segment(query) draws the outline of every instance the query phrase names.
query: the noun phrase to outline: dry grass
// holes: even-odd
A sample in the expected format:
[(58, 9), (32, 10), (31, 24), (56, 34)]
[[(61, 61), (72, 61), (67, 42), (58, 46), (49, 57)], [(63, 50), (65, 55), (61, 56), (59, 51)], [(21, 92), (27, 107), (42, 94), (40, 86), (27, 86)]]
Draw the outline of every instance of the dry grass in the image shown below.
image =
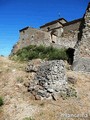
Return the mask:
[(45, 100), (41, 101), (36, 101), (31, 98), (29, 93), (27, 91), (23, 84), (27, 81), (27, 78), (31, 79), (32, 75), (33, 74), (29, 74), (24, 71), (25, 64), (16, 63), (12, 61), (8, 60), (8, 58), (4, 58), (0, 57), (0, 71), (1, 69), (0, 76), (0, 96), (3, 96), (4, 100), (4, 104), (0, 109), (0, 120), (23, 120), (23, 118), (27, 117), (31, 117), (35, 119), (36, 120), (90, 120), (90, 118), (81, 117), (77, 118), (72, 118), (74, 117), (68, 118), (63, 115), (70, 114), (74, 114), (72, 115), (78, 114), (83, 115), (81, 114), (86, 114), (90, 115), (90, 75), (86, 73), (74, 72), (69, 70), (68, 72), (67, 70), (67, 76), (71, 77), (75, 77), (73, 78), (77, 79), (77, 83), (73, 85), (71, 84), (69, 85), (75, 88), (77, 92), (77, 97), (70, 98), (63, 100), (61, 97), (59, 100), (55, 101), (50, 100), (46, 101)]

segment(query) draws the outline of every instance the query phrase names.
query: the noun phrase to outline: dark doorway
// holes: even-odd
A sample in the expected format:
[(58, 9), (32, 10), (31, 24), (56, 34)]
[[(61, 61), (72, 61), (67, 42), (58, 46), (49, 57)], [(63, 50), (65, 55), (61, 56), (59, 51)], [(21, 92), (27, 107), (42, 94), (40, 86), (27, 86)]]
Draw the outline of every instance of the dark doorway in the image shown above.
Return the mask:
[(68, 56), (68, 62), (71, 66), (73, 64), (74, 54), (75, 49), (71, 48), (68, 48), (66, 52)]

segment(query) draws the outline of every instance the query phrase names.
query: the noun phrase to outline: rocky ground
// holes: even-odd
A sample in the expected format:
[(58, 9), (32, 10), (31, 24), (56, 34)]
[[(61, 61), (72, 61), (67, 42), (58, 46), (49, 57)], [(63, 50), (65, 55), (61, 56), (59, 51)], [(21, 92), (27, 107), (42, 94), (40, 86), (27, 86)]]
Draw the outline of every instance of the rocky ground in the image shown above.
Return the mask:
[(73, 83), (69, 83), (69, 85), (75, 89), (76, 89), (77, 93), (77, 97), (72, 97), (64, 98), (63, 100), (62, 96), (59, 100), (56, 101), (52, 100), (34, 100), (33, 97), (31, 97), (29, 92), (27, 92), (27, 88), (23, 85), (33, 78), (33, 73), (26, 73), (25, 70), (26, 63), (17, 63), (8, 59), (9, 58), (1, 57), (0, 58), (0, 97), (1, 95), (4, 101), (4, 105), (1, 107), (0, 108), (0, 120), (90, 120), (90, 91), (90, 74), (88, 73), (76, 72), (69, 70), (69, 67), (67, 67), (67, 76), (70, 78), (72, 78), (76, 81)]

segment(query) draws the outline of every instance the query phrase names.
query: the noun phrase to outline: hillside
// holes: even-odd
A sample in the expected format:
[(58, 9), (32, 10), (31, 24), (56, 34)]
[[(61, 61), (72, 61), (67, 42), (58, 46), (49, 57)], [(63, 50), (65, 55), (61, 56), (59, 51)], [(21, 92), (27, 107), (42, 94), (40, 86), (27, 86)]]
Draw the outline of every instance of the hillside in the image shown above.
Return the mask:
[[(9, 58), (1, 57), (0, 58), (0, 95), (3, 99), (4, 103), (4, 105), (0, 107), (0, 120), (90, 120), (90, 91), (90, 75), (89, 73), (77, 72), (72, 71), (67, 69), (67, 76), (73, 78), (77, 81), (73, 84), (69, 83), (70, 86), (76, 89), (77, 93), (77, 97), (70, 97), (66, 99), (64, 99), (60, 98), (60, 99), (55, 101), (53, 100), (34, 100), (27, 91), (27, 88), (23, 85), (31, 80), (32, 80), (34, 74), (25, 72), (25, 69), (26, 63), (18, 63), (8, 59)], [(70, 118), (67, 117), (68, 113), (70, 115), (72, 114), (75, 116)], [(79, 115), (79, 117), (75, 117), (76, 116), (75, 115)]]

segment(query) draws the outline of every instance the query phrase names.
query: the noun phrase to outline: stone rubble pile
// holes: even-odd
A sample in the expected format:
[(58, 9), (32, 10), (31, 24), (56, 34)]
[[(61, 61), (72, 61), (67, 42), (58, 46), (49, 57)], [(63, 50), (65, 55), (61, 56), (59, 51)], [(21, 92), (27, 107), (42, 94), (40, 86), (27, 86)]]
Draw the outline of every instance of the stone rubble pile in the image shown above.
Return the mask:
[[(36, 72), (35, 78), (34, 79), (30, 84), (28, 87), (28, 91), (36, 98), (34, 99), (54, 99), (56, 100), (58, 95), (59, 95), (61, 91), (66, 92), (67, 88), (67, 81), (65, 69), (64, 61), (60, 60), (54, 60), (50, 61), (47, 61), (40, 64), (42, 65), (38, 66), (38, 70), (35, 69), (35, 71), (34, 69), (34, 65), (33, 67), (29, 66), (27, 67), (30, 67), (30, 71), (34, 71)], [(32, 67), (32, 70), (31, 69)]]
[(38, 67), (33, 64), (29, 63), (27, 67), (24, 69), (28, 72), (37, 72), (38, 68)]
[(38, 68), (43, 61), (40, 59), (35, 59), (37, 60), (33, 60), (29, 61), (29, 62), (25, 69), (26, 72), (37, 72)]

